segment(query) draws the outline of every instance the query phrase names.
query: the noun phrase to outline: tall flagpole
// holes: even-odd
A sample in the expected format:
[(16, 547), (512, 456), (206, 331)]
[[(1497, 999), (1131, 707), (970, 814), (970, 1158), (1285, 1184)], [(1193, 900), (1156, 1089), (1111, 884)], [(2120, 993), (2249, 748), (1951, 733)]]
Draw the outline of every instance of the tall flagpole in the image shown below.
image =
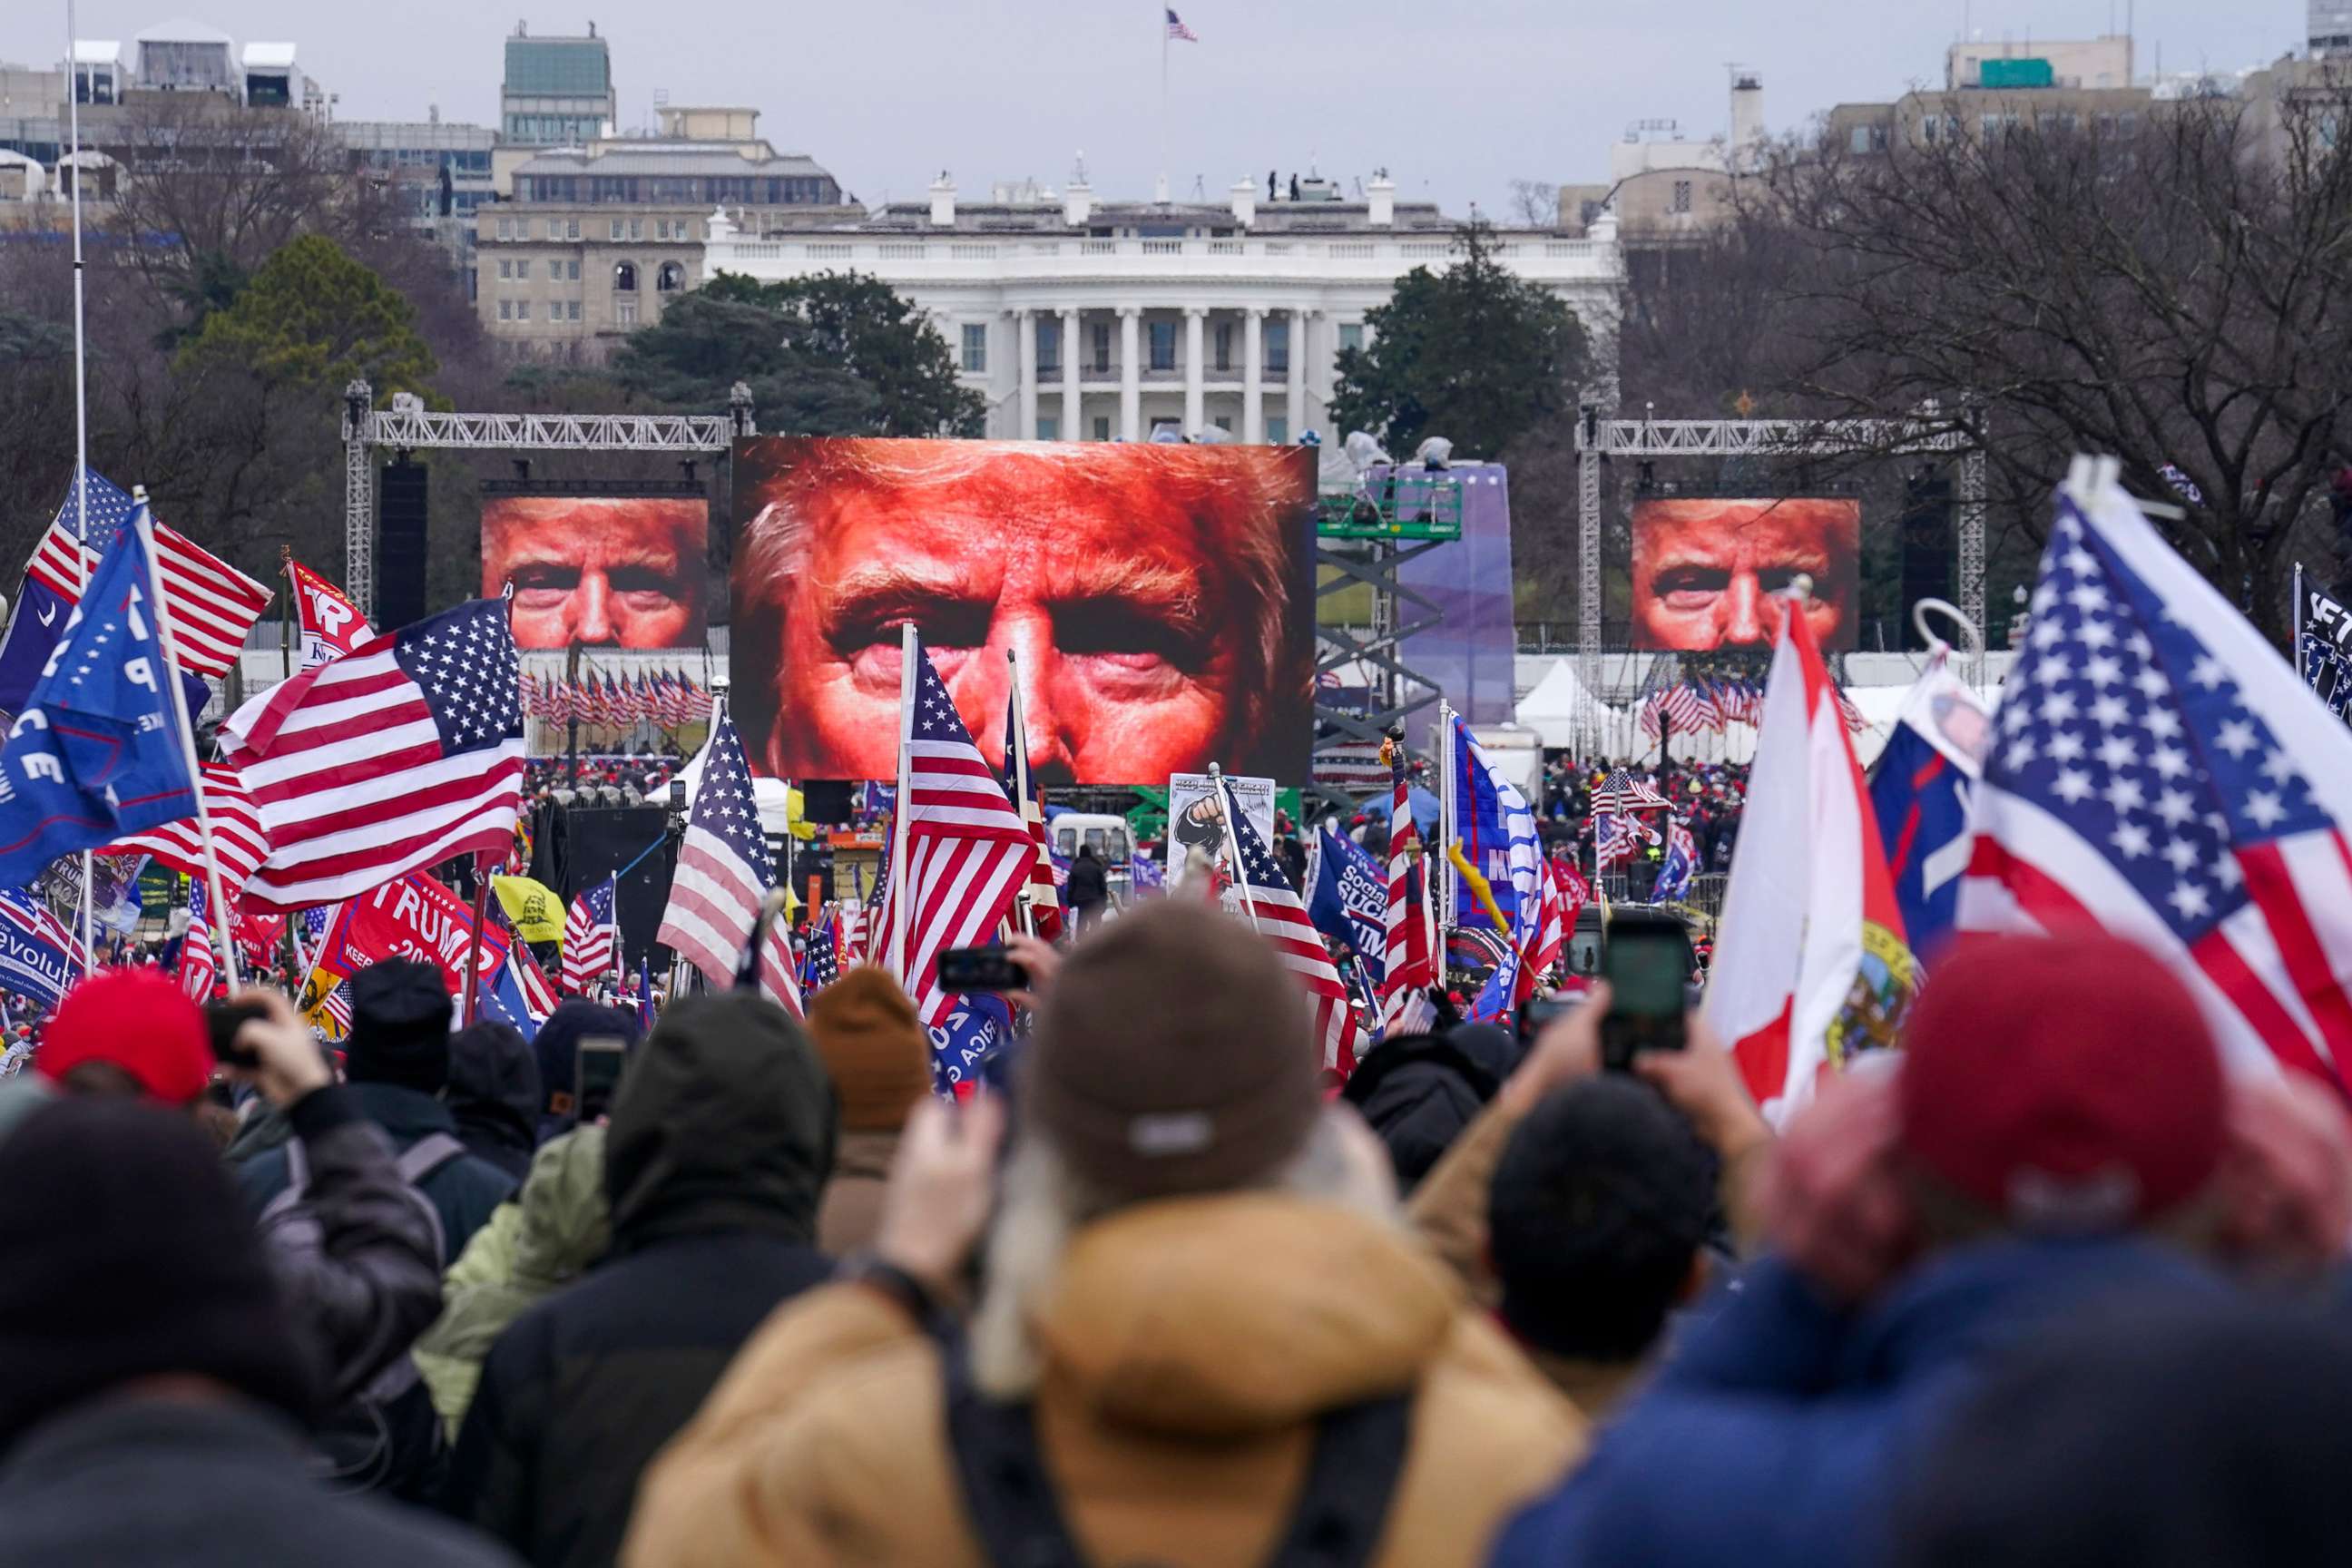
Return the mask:
[[(1016, 649), (1008, 646), (1007, 654), (1011, 679), (1008, 748), (1014, 760), (1015, 805), (1026, 830), (1029, 820), (1029, 768), (1025, 740), (1025, 714), (1022, 696), (1021, 668)], [(1018, 897), (1022, 933), (1035, 936), (1034, 914), (1032, 900), (1032, 876), (1024, 874)], [(1034, 846), (1031, 852), (1033, 861), (1037, 851)]]
[(1161, 82), (1160, 128), (1160, 168), (1155, 198), (1164, 202), (1171, 198), (1169, 181), (1169, 84), (1170, 29), (1167, 22), (1165, 0), (1154, 0), (1154, 14), (1159, 26), (1161, 62)]
[[(1444, 868), (1441, 880), (1444, 893), (1439, 912), (1444, 929), (1458, 929), (1460, 878), (1448, 849), (1459, 840), (1457, 784), (1460, 768), (1454, 714), (1450, 703), (1441, 699), (1438, 719), (1439, 733), (1438, 753), (1441, 770), (1439, 798), (1441, 809), (1436, 862)], [(1431, 863), (1425, 846), (1424, 864)]]
[(919, 641), (916, 626), (910, 622), (902, 626), (902, 673), (896, 806), (893, 824), (892, 874), (896, 879), (887, 897), (891, 914), (890, 953), (903, 986), (913, 995), (914, 976), (909, 973), (907, 959), (910, 890), (907, 850), (910, 802), (909, 772), (912, 723)]
[(172, 606), (166, 595), (144, 487), (134, 487), (132, 521), (145, 560), (148, 592), (156, 613), (158, 634), (165, 666), (161, 675), (173, 711), (180, 746), (191, 780), (212, 918), (212, 934), (232, 992), (241, 984), (230, 933), (232, 922), (224, 891), (186, 696), (180, 676)]
[[(79, 161), (79, 73), (76, 38), (78, 28), (75, 0), (67, 0), (66, 11), (68, 35), (68, 85), (69, 140), (72, 153), (71, 212), (77, 444), (76, 493), (79, 585), (86, 595), (90, 570), (88, 550), (88, 447), (83, 243), (80, 198), (84, 172)], [(81, 932), (85, 977), (95, 968), (93, 873), (92, 856), (86, 849), (81, 856)]]

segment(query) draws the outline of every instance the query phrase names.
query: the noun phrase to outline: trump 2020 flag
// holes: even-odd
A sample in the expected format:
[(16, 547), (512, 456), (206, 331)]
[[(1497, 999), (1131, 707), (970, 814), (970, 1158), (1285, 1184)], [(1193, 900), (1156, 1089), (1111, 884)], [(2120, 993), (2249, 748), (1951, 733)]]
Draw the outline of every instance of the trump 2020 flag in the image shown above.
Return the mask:
[(2352, 1043), (2352, 735), (2253, 626), (2164, 542), (2117, 482), (2113, 460), (2079, 459), (2058, 496), (2023, 652), (1994, 712), (1994, 737), (1972, 810), (1973, 845), (1958, 902), (1962, 930), (2054, 930), (2086, 921), (2142, 943), (2168, 961), (2194, 994), (2226, 1051), (2239, 1063), (2302, 1072), (2343, 1093)]
[(1924, 958), (1930, 957), (1954, 932), (1960, 879), (1969, 859), (1968, 811), (1991, 721), (1983, 704), (1952, 672), (1939, 651), (1904, 700), (1895, 726), (1874, 767), (1869, 792), (1912, 950)]
[(1864, 1049), (1891, 1046), (1916, 984), (1916, 971), (1839, 699), (1805, 616), (1784, 615), (1767, 687), (1743, 818), (1727, 885), (1705, 1004), (1707, 1018), (1736, 1055), (1748, 1089), (1768, 1119), (1778, 1124), (1810, 1096), (1818, 1077)]
[(0, 753), (0, 886), (24, 886), (55, 858), (194, 814), (195, 803), (187, 755), (164, 680), (174, 678), (163, 654), (151, 597), (148, 557), (137, 528), (122, 528), (105, 552)]

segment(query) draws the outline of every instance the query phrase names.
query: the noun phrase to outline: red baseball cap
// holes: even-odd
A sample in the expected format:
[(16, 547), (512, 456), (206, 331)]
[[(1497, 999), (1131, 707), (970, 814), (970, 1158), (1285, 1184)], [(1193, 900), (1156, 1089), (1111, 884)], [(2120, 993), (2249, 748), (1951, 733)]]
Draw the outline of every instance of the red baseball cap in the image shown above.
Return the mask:
[(185, 1105), (203, 1093), (215, 1069), (208, 1029), (200, 1009), (173, 981), (157, 971), (116, 969), (103, 972), (68, 990), (46, 1026), (34, 1065), (51, 1080), (62, 1079), (72, 1068), (87, 1061), (108, 1062), (131, 1076), (152, 1099), (173, 1105)]
[(1948, 949), (1909, 1015), (1898, 1094), (1904, 1149), (1927, 1171), (2007, 1218), (2016, 1229), (2046, 1233), (2112, 1232), (2164, 1212), (2200, 1192), (2213, 1176), (2223, 1152), (2225, 1084), (2219, 1051), (2197, 1003), (2181, 981), (2148, 950), (2101, 931), (2075, 930), (2043, 937), (1968, 937)]

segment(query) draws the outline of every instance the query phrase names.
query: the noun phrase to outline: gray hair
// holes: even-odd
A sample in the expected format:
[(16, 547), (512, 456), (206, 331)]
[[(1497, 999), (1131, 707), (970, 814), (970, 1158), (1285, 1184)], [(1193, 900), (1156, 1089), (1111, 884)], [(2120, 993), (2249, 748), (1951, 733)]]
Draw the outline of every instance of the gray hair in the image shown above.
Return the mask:
[[(970, 1355), (975, 1384), (992, 1398), (1013, 1402), (1033, 1394), (1043, 1369), (1029, 1320), (1055, 1279), (1074, 1237), (1084, 1226), (1127, 1205), (1078, 1175), (1050, 1143), (1033, 1132), (1022, 1140), (1007, 1163), (986, 1246), (984, 1281), (969, 1335)], [(1321, 1201), (1386, 1224), (1402, 1224), (1392, 1173), (1377, 1141), (1343, 1108), (1324, 1111), (1295, 1157), (1248, 1188)]]

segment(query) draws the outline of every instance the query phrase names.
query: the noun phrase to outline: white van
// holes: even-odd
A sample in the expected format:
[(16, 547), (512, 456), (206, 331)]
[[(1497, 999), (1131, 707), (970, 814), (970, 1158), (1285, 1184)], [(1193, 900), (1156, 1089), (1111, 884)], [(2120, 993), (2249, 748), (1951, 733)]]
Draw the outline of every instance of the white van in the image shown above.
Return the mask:
[(1135, 842), (1131, 826), (1123, 816), (1066, 812), (1055, 816), (1047, 824), (1048, 841), (1054, 854), (1065, 861), (1075, 860), (1079, 848), (1087, 847), (1105, 866), (1108, 885), (1114, 902), (1122, 906), (1130, 900)]

